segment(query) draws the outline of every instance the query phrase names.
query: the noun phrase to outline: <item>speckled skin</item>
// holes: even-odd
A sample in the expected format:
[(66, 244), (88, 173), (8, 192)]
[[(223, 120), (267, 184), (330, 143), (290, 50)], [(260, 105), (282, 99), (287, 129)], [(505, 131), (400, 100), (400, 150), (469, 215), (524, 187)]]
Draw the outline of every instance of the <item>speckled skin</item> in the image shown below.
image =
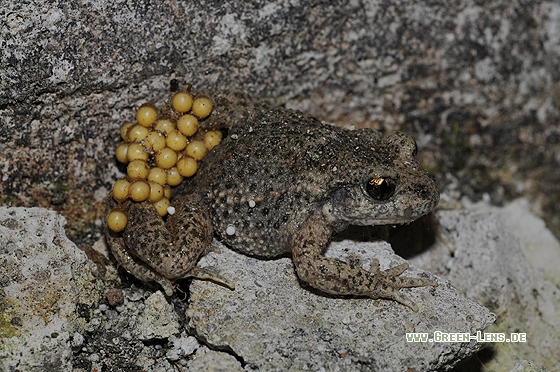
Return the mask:
[(172, 292), (171, 280), (188, 276), (210, 278), (230, 286), (228, 282), (212, 273), (195, 267), (196, 261), (208, 249), (213, 234), (225, 244), (242, 253), (264, 258), (272, 258), (290, 252), (299, 278), (326, 293), (395, 299), (416, 311), (419, 307), (399, 292), (400, 288), (435, 285), (435, 281), (423, 278), (409, 278), (399, 276), (409, 265), (403, 264), (385, 271), (380, 270), (376, 261), (368, 272), (354, 264), (326, 258), (322, 254), (332, 234), (345, 228), (348, 224), (373, 225), (408, 223), (430, 212), (439, 202), (439, 193), (435, 183), (415, 160), (416, 144), (410, 136), (397, 132), (383, 138), (378, 132), (368, 129), (348, 130), (322, 123), (299, 112), (281, 109), (270, 109), (242, 95), (231, 95), (226, 92), (214, 95), (214, 113), (204, 125), (214, 128), (229, 127), (229, 132), (220, 145), (209, 153), (192, 179), (184, 182), (174, 192), (172, 203), (178, 211), (164, 223), (149, 203), (128, 203), (129, 224), (122, 235), (112, 233), (108, 234), (109, 243), (119, 263), (142, 280), (159, 282), (170, 296)]

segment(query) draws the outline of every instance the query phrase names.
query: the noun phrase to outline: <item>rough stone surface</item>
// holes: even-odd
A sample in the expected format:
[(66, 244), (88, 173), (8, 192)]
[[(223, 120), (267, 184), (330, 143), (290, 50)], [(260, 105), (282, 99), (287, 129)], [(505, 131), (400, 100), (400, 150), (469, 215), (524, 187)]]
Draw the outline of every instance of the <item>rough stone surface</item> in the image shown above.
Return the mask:
[(133, 110), (145, 100), (162, 101), (168, 93), (173, 79), (205, 89), (229, 88), (269, 97), (338, 124), (375, 127), (385, 130), (404, 129), (416, 135), (423, 164), (438, 175), (440, 183), (454, 186), (457, 192), (478, 199), (484, 196), (496, 204), (521, 193), (531, 196), (536, 211), (545, 215), (549, 224), (560, 237), (560, 174), (556, 172), (560, 151), (560, 111), (558, 83), (560, 79), (560, 7), (556, 2), (517, 0), (495, 0), (485, 3), (461, 0), (440, 3), (427, 0), (323, 2), (309, 0), (217, 3), (212, 1), (187, 2), (130, 0), (125, 2), (101, 1), (48, 2), (35, 0), (24, 2), (3, 2), (0, 8), (0, 119), (1, 200), (3, 204), (54, 207), (68, 217), (70, 238), (90, 245), (100, 237), (99, 203), (119, 173), (112, 154), (119, 125), (133, 117)]
[(501, 214), (504, 222), (516, 237), (527, 260), (533, 269), (542, 272), (546, 279), (560, 287), (560, 272), (557, 267), (560, 262), (560, 243), (547, 228), (543, 220), (531, 213), (529, 204), (527, 200), (523, 198), (514, 201), (505, 206)]
[[(554, 371), (560, 362), (560, 293), (557, 285), (560, 275), (557, 269), (552, 277), (544, 277), (549, 272), (538, 266), (531, 266), (532, 262), (542, 262), (543, 258), (556, 259), (558, 242), (550, 239), (550, 233), (539, 219), (531, 214), (526, 200), (519, 200), (503, 208), (491, 207), (483, 203), (473, 204), (465, 202), (465, 209), (438, 212), (439, 220), (450, 238), (455, 252), (451, 255), (447, 247), (439, 245), (411, 260), (415, 264), (444, 277), (464, 295), (477, 301), (497, 314), (497, 322), (486, 332), (503, 332), (508, 338), (511, 333), (526, 333), (527, 342), (495, 343), (489, 344), (494, 354), (490, 360), (484, 360), (484, 368), (493, 371), (509, 371), (516, 359), (526, 359)], [(522, 243), (532, 241), (548, 242), (537, 250), (534, 246), (521, 248)], [(527, 221), (522, 228), (510, 221)]]
[(0, 335), (1, 339), (0, 358), (0, 370), (41, 371), (70, 371), (72, 364), (72, 346), (81, 344), (81, 333), (90, 316), (90, 308), (95, 305), (103, 295), (103, 287), (94, 275), (96, 268), (81, 250), (76, 247), (66, 236), (64, 232), (65, 219), (57, 213), (38, 208), (12, 208), (0, 207), (0, 300)]
[(517, 360), (514, 365), (510, 372), (547, 372), (547, 371), (544, 367), (536, 365), (536, 364), (530, 361), (524, 360)]
[(212, 350), (202, 346), (197, 352), (195, 357), (185, 365), (192, 371), (202, 371), (219, 372), (224, 371), (239, 372), (247, 370), (242, 368), (241, 364), (231, 355), (221, 352)]
[(134, 286), (123, 290), (124, 296), (124, 304), (115, 307), (102, 303), (94, 310), (91, 321), (81, 337), (81, 342), (74, 348), (73, 363), (74, 371), (117, 371), (174, 372), (183, 370), (234, 371), (242, 370), (239, 362), (232, 355), (222, 352), (211, 351), (194, 337), (186, 332), (177, 322), (179, 314), (184, 312), (184, 303), (179, 299), (168, 303), (159, 291), (154, 292)]
[(173, 306), (169, 304), (165, 296), (159, 291), (151, 295), (145, 302), (145, 309), (140, 320), (142, 330), (140, 339), (145, 340), (157, 338), (165, 338), (180, 333), (178, 317), (173, 310)]
[[(493, 321), (490, 313), (475, 302), (462, 296), (459, 292), (484, 304), (498, 315), (496, 325), (484, 332), (527, 333), (527, 343), (484, 344), (493, 350), (491, 359), (482, 351), (466, 362), (467, 370), (480, 367), (480, 359), (487, 371), (510, 371), (518, 357), (533, 361), (522, 364), (534, 369), (541, 365), (553, 371), (558, 362), (559, 301), (555, 277), (548, 278), (528, 264), (519, 245), (524, 239), (506, 223), (516, 216), (534, 223), (526, 231), (545, 238), (549, 233), (540, 220), (530, 215), (527, 201), (521, 200), (501, 209), (482, 204), (467, 204), (463, 210), (438, 212), (440, 221), (453, 242), (454, 255), (441, 242), (410, 261), (450, 280), (440, 279), (441, 287), (404, 290), (421, 306), (418, 314), (393, 301), (327, 297), (301, 286), (294, 275), (292, 263), (288, 258), (264, 261), (242, 256), (224, 248), (222, 253), (207, 256), (200, 265), (211, 265), (236, 282), (237, 290), (231, 291), (212, 283), (192, 281), (190, 304), (181, 292), (168, 303), (159, 292), (134, 285), (122, 289), (124, 302), (110, 307), (103, 298), (108, 285), (93, 276), (97, 269), (62, 233), (63, 219), (51, 211), (34, 208), (0, 208), (1, 255), (7, 271), (2, 271), (2, 364), (7, 368), (16, 363), (29, 369), (89, 372), (93, 369), (119, 371), (175, 371), (188, 368), (211, 370), (268, 370), (273, 360), (277, 369), (324, 367), (324, 370), (360, 370), (378, 367), (401, 371), (409, 367), (417, 370), (448, 369), (481, 346), (473, 343), (405, 343), (405, 332), (464, 331), (472, 333)], [(384, 268), (401, 262), (384, 243), (345, 241), (336, 240), (327, 252), (328, 256), (354, 260), (359, 255), (366, 267), (371, 257), (379, 257)], [(406, 275), (422, 275), (423, 271), (412, 268)], [(198, 338), (186, 333), (188, 327)], [(551, 248), (542, 247), (539, 254)]]
[[(260, 370), (279, 370), (322, 369), (330, 371), (387, 370), (395, 371), (413, 368), (417, 371), (428, 371), (448, 368), (477, 351), (481, 345), (476, 343), (408, 343), (405, 336), (407, 332), (427, 332), (440, 331), (475, 333), (484, 329), (494, 321), (494, 315), (475, 302), (460, 296), (444, 279), (436, 289), (423, 288), (404, 290), (420, 307), (418, 314), (397, 303), (385, 300), (331, 298), (303, 288), (298, 280), (290, 258), (268, 261), (249, 258), (222, 247), (222, 254), (212, 254), (203, 258), (201, 265), (209, 265), (220, 269), (220, 274), (235, 281), (237, 290), (232, 291), (212, 283), (195, 281), (191, 285), (190, 307), (187, 311), (188, 329), (214, 348), (231, 350), (244, 361), (249, 368)], [(388, 243), (361, 243), (343, 241), (331, 244), (327, 256), (340, 258), (363, 257), (365, 264), (374, 257), (379, 258), (383, 269), (404, 261), (392, 252)], [(407, 276), (423, 275), (420, 269), (406, 271)]]

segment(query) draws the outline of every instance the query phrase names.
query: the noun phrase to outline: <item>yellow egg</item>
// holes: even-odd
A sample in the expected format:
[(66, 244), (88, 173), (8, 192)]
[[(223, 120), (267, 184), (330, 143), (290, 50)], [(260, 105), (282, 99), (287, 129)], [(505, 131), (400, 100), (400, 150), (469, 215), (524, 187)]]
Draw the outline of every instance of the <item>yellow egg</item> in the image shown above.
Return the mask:
[(132, 122), (127, 122), (121, 126), (120, 131), (121, 138), (125, 141), (126, 141), (126, 137), (129, 129), (136, 124)]
[(197, 169), (197, 161), (191, 157), (189, 156), (185, 156), (178, 160), (177, 165), (177, 169), (180, 175), (184, 177), (190, 177), (194, 175), (196, 173)]
[(161, 168), (157, 167), (154, 167), (150, 169), (147, 179), (150, 181), (155, 182), (161, 185), (166, 185), (167, 183), (167, 174), (165, 170)]
[(117, 201), (122, 202), (127, 199), (129, 194), (130, 182), (125, 179), (118, 179), (113, 186), (113, 198)]
[(193, 103), (193, 99), (191, 94), (189, 92), (185, 91), (179, 91), (174, 94), (172, 98), (172, 105), (175, 110), (180, 113), (183, 113), (188, 112), (191, 108)]
[(146, 161), (140, 160), (137, 159), (130, 162), (127, 167), (127, 174), (129, 177), (134, 179), (139, 178), (145, 179), (148, 176), (149, 172), (149, 167)]
[(157, 152), (155, 156), (155, 162), (157, 166), (164, 169), (168, 169), (172, 167), (176, 164), (177, 160), (177, 153), (173, 150), (167, 147)]
[(147, 161), (149, 157), (149, 156), (148, 152), (146, 152), (143, 146), (139, 143), (131, 143), (128, 145), (127, 158), (129, 162), (130, 162), (134, 160), (142, 160)]
[(145, 147), (156, 152), (166, 147), (166, 137), (161, 133), (157, 131), (150, 131), (147, 136), (144, 140), (143, 142)]
[(213, 130), (205, 133), (204, 138), (204, 143), (208, 150), (211, 150), (221, 142), (222, 138), (222, 132), (218, 130)]
[(107, 218), (107, 224), (110, 229), (115, 232), (119, 232), (125, 229), (126, 225), (127, 225), (128, 219), (127, 215), (121, 210), (115, 207), (109, 214)]
[(129, 129), (126, 135), (126, 142), (139, 142), (145, 139), (149, 132), (149, 129), (141, 125), (137, 124), (129, 128)]
[(136, 119), (139, 124), (145, 127), (149, 127), (157, 120), (158, 116), (158, 111), (156, 106), (150, 103), (145, 103), (137, 110), (136, 115)]
[(193, 114), (200, 119), (202, 119), (210, 115), (210, 114), (212, 110), (212, 102), (209, 97), (202, 95), (196, 97), (193, 102), (192, 109)]
[(166, 143), (168, 147), (175, 151), (179, 151), (184, 149), (185, 148), (187, 144), (187, 140), (186, 136), (181, 133), (180, 131), (176, 130), (169, 132), (167, 136)]
[(127, 156), (129, 144), (125, 143), (120, 143), (117, 147), (115, 153), (117, 160), (122, 163), (128, 163), (128, 158)]
[(186, 114), (188, 115), (183, 115), (178, 119), (177, 124), (177, 129), (186, 136), (189, 137), (195, 134), (198, 128), (198, 120), (194, 115)]
[(153, 129), (159, 131), (167, 135), (170, 132), (176, 129), (175, 123), (168, 119), (160, 119), (155, 123)]
[(164, 185), (164, 195), (166, 198), (171, 199), (172, 194), (172, 190), (171, 186), (167, 185)]
[(207, 147), (205, 146), (204, 142), (203, 142), (199, 140), (194, 140), (188, 144), (185, 151), (186, 155), (187, 155), (195, 159), (195, 160), (199, 160), (203, 159), (206, 155), (208, 151)]
[(130, 186), (130, 198), (134, 200), (134, 201), (141, 202), (147, 200), (150, 195), (150, 186), (148, 182), (142, 180), (138, 180), (133, 182)]
[(177, 167), (173, 167), (167, 170), (167, 181), (168, 185), (172, 186), (176, 186), (180, 184), (183, 180), (183, 178), (178, 171)]
[(167, 213), (167, 209), (170, 205), (170, 202), (168, 198), (164, 196), (158, 201), (154, 203), (153, 204), (160, 216), (164, 217)]
[(150, 193), (148, 199), (153, 203), (159, 201), (163, 196), (164, 198), (164, 190), (162, 185), (156, 182), (151, 181), (153, 182), (149, 182), (150, 188)]

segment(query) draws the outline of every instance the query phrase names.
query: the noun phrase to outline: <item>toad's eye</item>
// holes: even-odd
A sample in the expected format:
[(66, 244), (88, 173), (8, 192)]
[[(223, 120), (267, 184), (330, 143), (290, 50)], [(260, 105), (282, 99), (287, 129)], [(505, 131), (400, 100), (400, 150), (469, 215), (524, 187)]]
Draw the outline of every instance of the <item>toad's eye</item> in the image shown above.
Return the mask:
[(367, 182), (366, 186), (366, 190), (369, 195), (374, 199), (380, 201), (384, 201), (388, 199), (394, 195), (396, 188), (397, 184), (397, 180), (395, 178), (387, 177), (375, 177)]

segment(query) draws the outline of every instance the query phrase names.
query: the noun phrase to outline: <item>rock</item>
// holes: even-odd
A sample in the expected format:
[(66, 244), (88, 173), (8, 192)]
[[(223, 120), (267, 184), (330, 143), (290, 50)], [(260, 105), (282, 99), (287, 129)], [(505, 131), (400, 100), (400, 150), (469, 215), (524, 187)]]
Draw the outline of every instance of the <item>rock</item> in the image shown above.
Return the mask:
[(182, 357), (188, 356), (194, 354), (197, 349), (201, 346), (197, 339), (194, 337), (186, 334), (186, 332), (182, 332), (179, 336), (171, 335), (169, 338), (170, 347), (167, 353), (167, 359), (174, 361), (178, 360)]
[(80, 333), (88, 321), (91, 307), (95, 306), (103, 296), (104, 286), (98, 286), (99, 281), (95, 277), (96, 268), (81, 250), (76, 247), (66, 236), (64, 230), (65, 218), (52, 211), (38, 208), (10, 208), (0, 207), (0, 280), (1, 289), (0, 305), (2, 310), (0, 321), (0, 332), (2, 339), (2, 347), (0, 351), (0, 370), (31, 370), (70, 371), (72, 366), (72, 346), (79, 347), (84, 341)]
[(176, 85), (192, 83), (195, 89), (235, 89), (277, 101), (340, 125), (378, 128), (388, 131), (398, 128), (415, 134), (423, 166), (441, 171), (437, 175), (441, 185), (448, 184), (449, 173), (458, 179), (458, 191), (477, 199), (485, 193), (500, 204), (507, 195), (529, 194), (540, 206), (560, 237), (558, 153), (560, 149), (559, 132), (560, 100), (555, 99), (560, 78), (560, 29), (557, 25), (560, 5), (552, 1), (496, 0), (490, 6), (471, 0), (459, 0), (442, 4), (424, 0), (331, 3), (310, 0), (218, 3), (206, 0), (187, 2), (162, 1), (151, 5), (142, 0), (129, 0), (125, 4), (106, 0), (90, 1), (76, 0), (71, 4), (31, 0), (24, 2), (3, 2), (0, 6), (2, 16), (0, 69), (1, 167), (0, 192), (2, 203), (23, 206), (58, 206), (68, 218), (73, 240), (92, 244), (102, 234), (95, 208), (120, 174), (113, 157), (120, 125), (134, 118), (134, 109), (147, 100), (161, 103)]
[(520, 198), (506, 205), (500, 213), (505, 223), (519, 241), (520, 246), (527, 261), (533, 269), (542, 272), (545, 278), (560, 287), (560, 270), (558, 270), (558, 263), (560, 263), (560, 243), (547, 227), (545, 222), (540, 218), (534, 215), (531, 211), (528, 200), (524, 198)]
[[(471, 204), (466, 201), (464, 210), (438, 211), (439, 220), (453, 243), (454, 254), (441, 244), (411, 260), (415, 264), (447, 278), (453, 286), (466, 296), (474, 299), (498, 315), (497, 323), (486, 332), (504, 333), (507, 339), (513, 333), (525, 333), (527, 342), (499, 342), (487, 345), (494, 353), (492, 359), (484, 362), (485, 368), (497, 371), (508, 371), (515, 359), (524, 358), (553, 371), (560, 363), (560, 294), (557, 284), (559, 279), (558, 269), (553, 275), (549, 264), (543, 264), (547, 259), (556, 260), (558, 244), (542, 221), (531, 213), (527, 201), (518, 200), (503, 208), (492, 207), (484, 203)], [(553, 261), (552, 265), (557, 265), (557, 261)]]
[(206, 347), (202, 347), (198, 353), (194, 356), (192, 360), (187, 363), (188, 370), (197, 371), (220, 372), (222, 371), (241, 372), (245, 370), (233, 356), (222, 352), (211, 350)]
[(169, 303), (164, 295), (159, 290), (153, 294), (149, 296), (145, 303), (145, 308), (140, 320), (140, 339), (147, 340), (157, 338), (166, 338), (172, 335), (180, 333), (178, 317), (173, 310), (173, 306)]
[(74, 366), (85, 366), (87, 371), (98, 370), (105, 370), (116, 371), (136, 368), (140, 370), (152, 371), (161, 370), (172, 370), (171, 361), (165, 358), (167, 341), (165, 338), (171, 334), (180, 332), (177, 328), (176, 314), (170, 304), (160, 293), (133, 286), (122, 290), (125, 299), (121, 305), (112, 306), (102, 303), (93, 310), (92, 318), (83, 335), (84, 340), (79, 348), (74, 349), (73, 362)]
[(547, 370), (543, 367), (539, 366), (534, 363), (530, 361), (524, 360), (517, 360), (514, 365), (510, 372), (547, 372)]
[[(221, 274), (235, 281), (237, 288), (232, 291), (213, 283), (194, 280), (191, 286), (191, 300), (186, 311), (189, 329), (198, 340), (176, 322), (188, 304), (176, 296), (169, 302), (161, 293), (134, 286), (122, 290), (124, 302), (113, 306), (104, 303), (108, 286), (94, 276), (97, 267), (64, 236), (64, 219), (54, 212), (36, 208), (0, 208), (0, 258), (4, 264), (0, 269), (0, 282), (2, 286), (2, 368), (38, 366), (51, 371), (139, 368), (149, 371), (170, 371), (186, 367), (221, 370), (308, 368), (350, 370), (368, 369), (403, 370), (411, 367), (417, 370), (448, 369), (483, 346), (492, 347), (494, 358), (484, 360), (485, 367), (494, 371), (509, 371), (518, 357), (528, 360), (514, 368), (543, 366), (553, 371), (558, 362), (559, 302), (554, 276), (540, 266), (535, 270), (528, 262), (542, 264), (543, 260), (525, 259), (519, 242), (534, 242), (527, 233), (537, 236), (541, 244), (528, 251), (540, 255), (556, 246), (542, 222), (530, 213), (527, 202), (521, 200), (502, 208), (466, 203), (465, 209), (438, 212), (440, 222), (453, 243), (454, 254), (440, 242), (409, 262), (438, 274), (440, 287), (403, 289), (420, 307), (419, 314), (393, 301), (349, 298), (331, 298), (315, 292), (297, 281), (290, 258), (264, 261), (236, 254), (223, 246), (221, 254), (209, 254), (199, 264), (219, 268)], [(483, 332), (526, 333), (527, 342), (514, 343), (406, 342), (406, 333), (419, 332), (433, 336), (437, 330), (447, 332)], [(380, 258), (382, 269), (402, 262), (385, 243), (360, 242), (343, 240), (334, 242), (325, 254), (343, 259), (362, 257), (365, 268), (373, 257)], [(484, 329), (495, 319), (488, 310), (463, 295), (474, 298), (500, 315), (494, 327)], [(512, 229), (511, 224), (519, 219), (527, 221), (526, 228)], [(413, 267), (405, 275), (432, 275)]]
[[(420, 307), (418, 314), (394, 301), (346, 298), (330, 298), (303, 287), (297, 278), (290, 258), (264, 261), (238, 254), (222, 246), (222, 253), (208, 255), (202, 259), (201, 265), (219, 268), (220, 274), (234, 281), (236, 285), (235, 292), (210, 282), (195, 281), (190, 285), (191, 297), (187, 314), (189, 329), (213, 348), (220, 350), (230, 350), (254, 370), (322, 369), (351, 371), (366, 368), (372, 370), (405, 370), (413, 367), (417, 372), (449, 367), (477, 351), (481, 345), (475, 342), (457, 343), (407, 343), (406, 333), (425, 332), (431, 335), (436, 331), (469, 333), (473, 335), (483, 330), (494, 321), (495, 316), (474, 301), (461, 296), (442, 278), (438, 288), (403, 289)], [(326, 255), (342, 258), (357, 255), (366, 261), (379, 257), (382, 269), (401, 263), (402, 259), (394, 254), (387, 243), (360, 243), (344, 241), (332, 243)], [(404, 273), (411, 276), (430, 275), (418, 269), (411, 269)]]

